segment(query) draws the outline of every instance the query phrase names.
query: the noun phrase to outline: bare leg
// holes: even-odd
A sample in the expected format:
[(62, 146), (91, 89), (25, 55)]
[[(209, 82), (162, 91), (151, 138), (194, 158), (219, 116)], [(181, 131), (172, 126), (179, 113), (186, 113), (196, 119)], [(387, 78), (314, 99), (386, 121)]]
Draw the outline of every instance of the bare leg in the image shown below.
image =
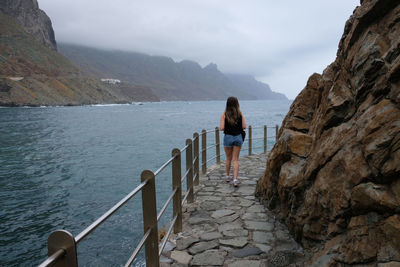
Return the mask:
[(236, 179), (238, 178), (239, 164), (239, 158), (241, 147), (239, 146), (235, 146), (233, 147), (232, 156), (233, 163), (234, 175), (234, 179)]
[(232, 155), (233, 149), (232, 147), (224, 147), (225, 152), (226, 156), (226, 176), (229, 176), (230, 172), (230, 168), (232, 159)]

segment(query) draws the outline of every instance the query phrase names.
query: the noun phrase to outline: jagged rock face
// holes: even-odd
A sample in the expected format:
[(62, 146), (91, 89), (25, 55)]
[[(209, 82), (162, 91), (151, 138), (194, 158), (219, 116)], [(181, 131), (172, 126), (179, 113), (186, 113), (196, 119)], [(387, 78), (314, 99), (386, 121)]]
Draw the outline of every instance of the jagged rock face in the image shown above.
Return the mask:
[(270, 208), (275, 210), (290, 228), (296, 239), (306, 247), (319, 251), (310, 258), (310, 264), (318, 265), (359, 264), (396, 261), (400, 260), (400, 1), (386, 0), (364, 0), (347, 22), (339, 47), (336, 60), (324, 70), (323, 75), (313, 74), (309, 79), (306, 86), (293, 103), (285, 119), (279, 132), (278, 140), (269, 156), (266, 173), (258, 182), (256, 194), (261, 197)]
[(43, 44), (53, 49), (57, 50), (55, 36), (50, 18), (46, 14), (46, 13), (39, 8), (37, 0), (2, 0), (0, 3), (0, 11), (5, 14), (9, 16), (14, 18), (24, 29), (35, 37), (39, 41)]

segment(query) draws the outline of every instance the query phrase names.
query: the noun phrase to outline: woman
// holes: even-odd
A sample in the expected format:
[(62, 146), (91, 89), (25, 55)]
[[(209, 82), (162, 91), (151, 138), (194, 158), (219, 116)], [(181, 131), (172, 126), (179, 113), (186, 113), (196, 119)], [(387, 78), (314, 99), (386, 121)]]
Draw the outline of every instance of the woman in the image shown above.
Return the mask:
[(224, 148), (226, 155), (226, 182), (230, 182), (230, 166), (233, 159), (233, 186), (237, 187), (239, 182), (238, 180), (239, 162), (239, 156), (242, 144), (243, 144), (243, 139), (241, 134), (246, 127), (245, 119), (239, 108), (239, 103), (237, 97), (229, 97), (227, 100), (225, 112), (222, 114), (220, 122), (220, 130), (224, 132)]

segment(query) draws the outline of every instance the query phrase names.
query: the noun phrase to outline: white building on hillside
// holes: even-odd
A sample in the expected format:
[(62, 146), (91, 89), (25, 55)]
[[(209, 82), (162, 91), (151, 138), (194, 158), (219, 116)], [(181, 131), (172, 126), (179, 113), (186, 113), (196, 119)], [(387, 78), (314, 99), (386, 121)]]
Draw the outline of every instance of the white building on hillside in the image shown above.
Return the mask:
[(102, 78), (101, 81), (107, 83), (112, 84), (116, 84), (121, 83), (121, 81), (117, 79), (108, 79), (108, 78), (106, 79)]

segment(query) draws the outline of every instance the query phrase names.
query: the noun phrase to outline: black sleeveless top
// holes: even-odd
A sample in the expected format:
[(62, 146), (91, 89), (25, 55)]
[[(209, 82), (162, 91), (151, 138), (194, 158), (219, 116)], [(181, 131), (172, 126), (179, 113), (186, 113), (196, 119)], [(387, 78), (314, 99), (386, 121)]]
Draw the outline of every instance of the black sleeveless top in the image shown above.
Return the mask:
[(225, 116), (225, 123), (224, 134), (227, 134), (235, 136), (241, 134), (243, 129), (242, 126), (242, 117), (240, 113), (239, 116), (237, 120), (234, 125), (230, 125), (228, 122), (227, 118)]

